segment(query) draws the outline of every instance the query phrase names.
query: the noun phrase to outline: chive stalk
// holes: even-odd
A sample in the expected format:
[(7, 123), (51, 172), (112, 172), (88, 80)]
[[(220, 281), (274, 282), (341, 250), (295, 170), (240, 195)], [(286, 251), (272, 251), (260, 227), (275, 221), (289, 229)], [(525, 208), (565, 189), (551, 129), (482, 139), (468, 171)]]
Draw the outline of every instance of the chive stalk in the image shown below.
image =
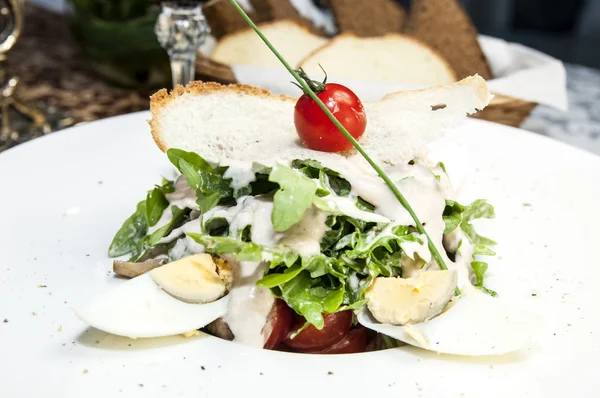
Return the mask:
[[(362, 147), (356, 140), (335, 117), (309, 86), (289, 64), (239, 5), (236, 0), (229, 0), (238, 12), (248, 24), (262, 40), (299, 84), (307, 95), (311, 97), (339, 130), (351, 143), (354, 147), (365, 159), (389, 187), (398, 200), (410, 215), (415, 223), (418, 232), (426, 236), (428, 243), (428, 247), (434, 258), (442, 270), (448, 269), (444, 261), (429, 235), (426, 231), (413, 209), (397, 187), (379, 165), (375, 163)], [(455, 291), (456, 295), (461, 294), (458, 286)]]

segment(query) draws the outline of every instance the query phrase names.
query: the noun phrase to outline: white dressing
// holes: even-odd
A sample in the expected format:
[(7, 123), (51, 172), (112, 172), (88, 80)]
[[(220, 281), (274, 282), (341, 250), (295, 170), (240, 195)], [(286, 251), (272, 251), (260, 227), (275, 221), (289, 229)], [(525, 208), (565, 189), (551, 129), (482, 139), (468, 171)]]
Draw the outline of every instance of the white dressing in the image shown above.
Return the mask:
[[(237, 271), (234, 275), (234, 285), (229, 294), (229, 303), (227, 312), (223, 318), (228, 325), (234, 336), (236, 341), (259, 348), (264, 346), (265, 338), (261, 332), (266, 322), (269, 313), (274, 302), (274, 297), (268, 288), (256, 286), (256, 282), (263, 276), (264, 268), (266, 264), (258, 262), (239, 262)], [(229, 263), (234, 263), (234, 259), (228, 257)]]

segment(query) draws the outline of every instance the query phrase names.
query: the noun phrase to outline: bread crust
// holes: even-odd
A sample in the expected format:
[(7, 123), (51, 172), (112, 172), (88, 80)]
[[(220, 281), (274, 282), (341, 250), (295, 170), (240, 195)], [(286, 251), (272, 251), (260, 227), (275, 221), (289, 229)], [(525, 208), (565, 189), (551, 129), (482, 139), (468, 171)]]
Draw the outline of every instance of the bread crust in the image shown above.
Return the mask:
[(193, 95), (202, 95), (220, 93), (230, 93), (269, 98), (295, 102), (297, 99), (290, 96), (272, 93), (268, 90), (244, 84), (234, 84), (224, 85), (214, 82), (194, 81), (185, 86), (176, 85), (174, 89), (169, 93), (167, 89), (161, 89), (150, 97), (150, 110), (153, 118), (147, 121), (151, 128), (151, 133), (155, 142), (161, 151), (165, 152), (169, 149), (166, 144), (162, 139), (162, 133), (159, 121), (161, 112), (167, 105), (181, 96), (188, 94)]
[(305, 57), (301, 61), (297, 67), (303, 67), (310, 59), (321, 51), (336, 43), (336, 41), (352, 38), (362, 41), (384, 40), (398, 38), (411, 41), (415, 44), (420, 46), (434, 55), (443, 63), (456, 82), (458, 79), (457, 73), (441, 52), (419, 39), (409, 35), (395, 32), (387, 33), (381, 36), (361, 37), (354, 33), (348, 32), (347, 33), (343, 33), (336, 36), (322, 46), (314, 50)]

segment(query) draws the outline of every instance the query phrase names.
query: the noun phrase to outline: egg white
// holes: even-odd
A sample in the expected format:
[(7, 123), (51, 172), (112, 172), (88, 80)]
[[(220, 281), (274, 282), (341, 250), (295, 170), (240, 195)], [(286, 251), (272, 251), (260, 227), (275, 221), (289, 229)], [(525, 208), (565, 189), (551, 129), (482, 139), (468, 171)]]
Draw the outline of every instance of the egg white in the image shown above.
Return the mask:
[(428, 321), (422, 323), (399, 326), (378, 323), (365, 306), (358, 314), (359, 323), (370, 329), (417, 347), (440, 353), (470, 356), (501, 355), (520, 350), (526, 346), (534, 329), (528, 316), (499, 299), (483, 293), (474, 288), (467, 290), (460, 296), (452, 300), (448, 308), (440, 315)]
[(148, 273), (127, 281), (113, 289), (96, 297), (85, 307), (75, 310), (78, 317), (87, 324), (93, 327), (112, 334), (133, 338), (146, 338), (176, 335), (201, 328), (225, 314), (228, 306), (229, 297), (226, 296), (214, 302), (206, 304), (192, 304), (181, 301), (173, 297), (164, 291), (154, 282)]

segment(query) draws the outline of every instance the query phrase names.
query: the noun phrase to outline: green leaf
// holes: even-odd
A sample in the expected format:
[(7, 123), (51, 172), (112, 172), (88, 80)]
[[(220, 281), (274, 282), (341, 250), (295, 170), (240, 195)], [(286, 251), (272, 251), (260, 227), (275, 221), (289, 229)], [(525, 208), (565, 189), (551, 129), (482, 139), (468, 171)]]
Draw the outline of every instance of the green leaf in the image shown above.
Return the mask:
[(302, 264), (297, 264), (287, 269), (282, 273), (275, 273), (269, 274), (265, 276), (257, 282), (257, 285), (264, 287), (271, 288), (285, 283), (296, 277), (302, 270)]
[(118, 257), (130, 253), (136, 249), (139, 241), (143, 239), (147, 232), (148, 226), (146, 219), (146, 201), (142, 201), (137, 204), (136, 210), (124, 223), (114, 237), (109, 247), (108, 254), (111, 258)]
[(445, 225), (444, 234), (447, 234), (453, 231), (461, 224), (464, 210), (466, 208), (458, 203), (458, 202), (450, 200), (446, 200), (446, 206), (443, 213), (443, 218)]
[(181, 209), (175, 205), (171, 207), (172, 214), (172, 218), (168, 223), (154, 231), (152, 234), (147, 237), (147, 246), (151, 247), (156, 245), (161, 239), (169, 234), (177, 225), (181, 224), (181, 221), (190, 213), (190, 209)]
[(482, 244), (476, 244), (474, 248), (474, 255), (480, 255), (495, 256), (496, 254), (495, 252), (488, 247)]
[(311, 179), (320, 179), (325, 187), (331, 190), (340, 196), (348, 196), (351, 191), (351, 184), (337, 172), (325, 167), (318, 161), (310, 159), (302, 160), (296, 159), (292, 161), (292, 167), (299, 170)]
[(476, 278), (476, 283), (473, 285), (479, 288), (479, 289), (492, 296), (496, 296), (497, 294), (496, 292), (490, 289), (485, 288), (483, 284), (484, 284), (484, 277), (486, 272), (488, 268), (488, 264), (484, 262), (476, 261), (472, 261), (471, 265), (474, 271), (474, 274)]
[(374, 212), (375, 210), (375, 206), (365, 200), (360, 197), (357, 197), (357, 207), (361, 210), (369, 212)]
[(240, 261), (259, 261), (262, 259), (263, 249), (262, 247), (252, 242), (245, 242), (232, 238), (211, 236), (193, 233), (188, 233), (187, 236), (188, 236), (198, 243), (203, 245), (208, 252), (218, 254), (236, 254), (236, 258)]
[(301, 220), (305, 212), (312, 204), (316, 196), (317, 184), (306, 176), (294, 170), (278, 164), (273, 169), (269, 177), (270, 181), (278, 183), (281, 188), (274, 194), (274, 206), (271, 217), (273, 226), (275, 231), (282, 232), (287, 230), (292, 226)]
[(169, 159), (185, 177), (190, 187), (196, 191), (197, 201), (201, 211), (205, 212), (213, 208), (223, 200), (233, 199), (233, 191), (230, 186), (231, 180), (223, 178), (223, 174), (226, 168), (212, 168), (202, 157), (197, 154), (192, 152), (188, 152), (178, 149), (168, 149), (167, 154)]
[(204, 222), (203, 231), (207, 234), (213, 236), (226, 236), (229, 229), (229, 224), (226, 218), (222, 217), (216, 217), (208, 220)]
[(193, 152), (189, 152), (179, 149), (172, 148), (167, 151), (167, 156), (171, 163), (183, 173), (180, 168), (180, 160), (184, 160), (191, 165), (196, 169), (203, 169), (208, 170), (212, 168), (201, 156)]
[(312, 324), (318, 329), (322, 329), (324, 324), (322, 313), (330, 313), (338, 311), (344, 296), (344, 284), (337, 287), (329, 287), (324, 285), (320, 279), (313, 279), (308, 272), (302, 271), (294, 278), (280, 286), (281, 296), (287, 304), (299, 314), (305, 317), (308, 322)]
[(154, 226), (158, 222), (162, 215), (164, 211), (169, 205), (169, 203), (162, 188), (157, 186), (152, 190), (148, 193), (146, 200), (146, 218), (148, 226)]

